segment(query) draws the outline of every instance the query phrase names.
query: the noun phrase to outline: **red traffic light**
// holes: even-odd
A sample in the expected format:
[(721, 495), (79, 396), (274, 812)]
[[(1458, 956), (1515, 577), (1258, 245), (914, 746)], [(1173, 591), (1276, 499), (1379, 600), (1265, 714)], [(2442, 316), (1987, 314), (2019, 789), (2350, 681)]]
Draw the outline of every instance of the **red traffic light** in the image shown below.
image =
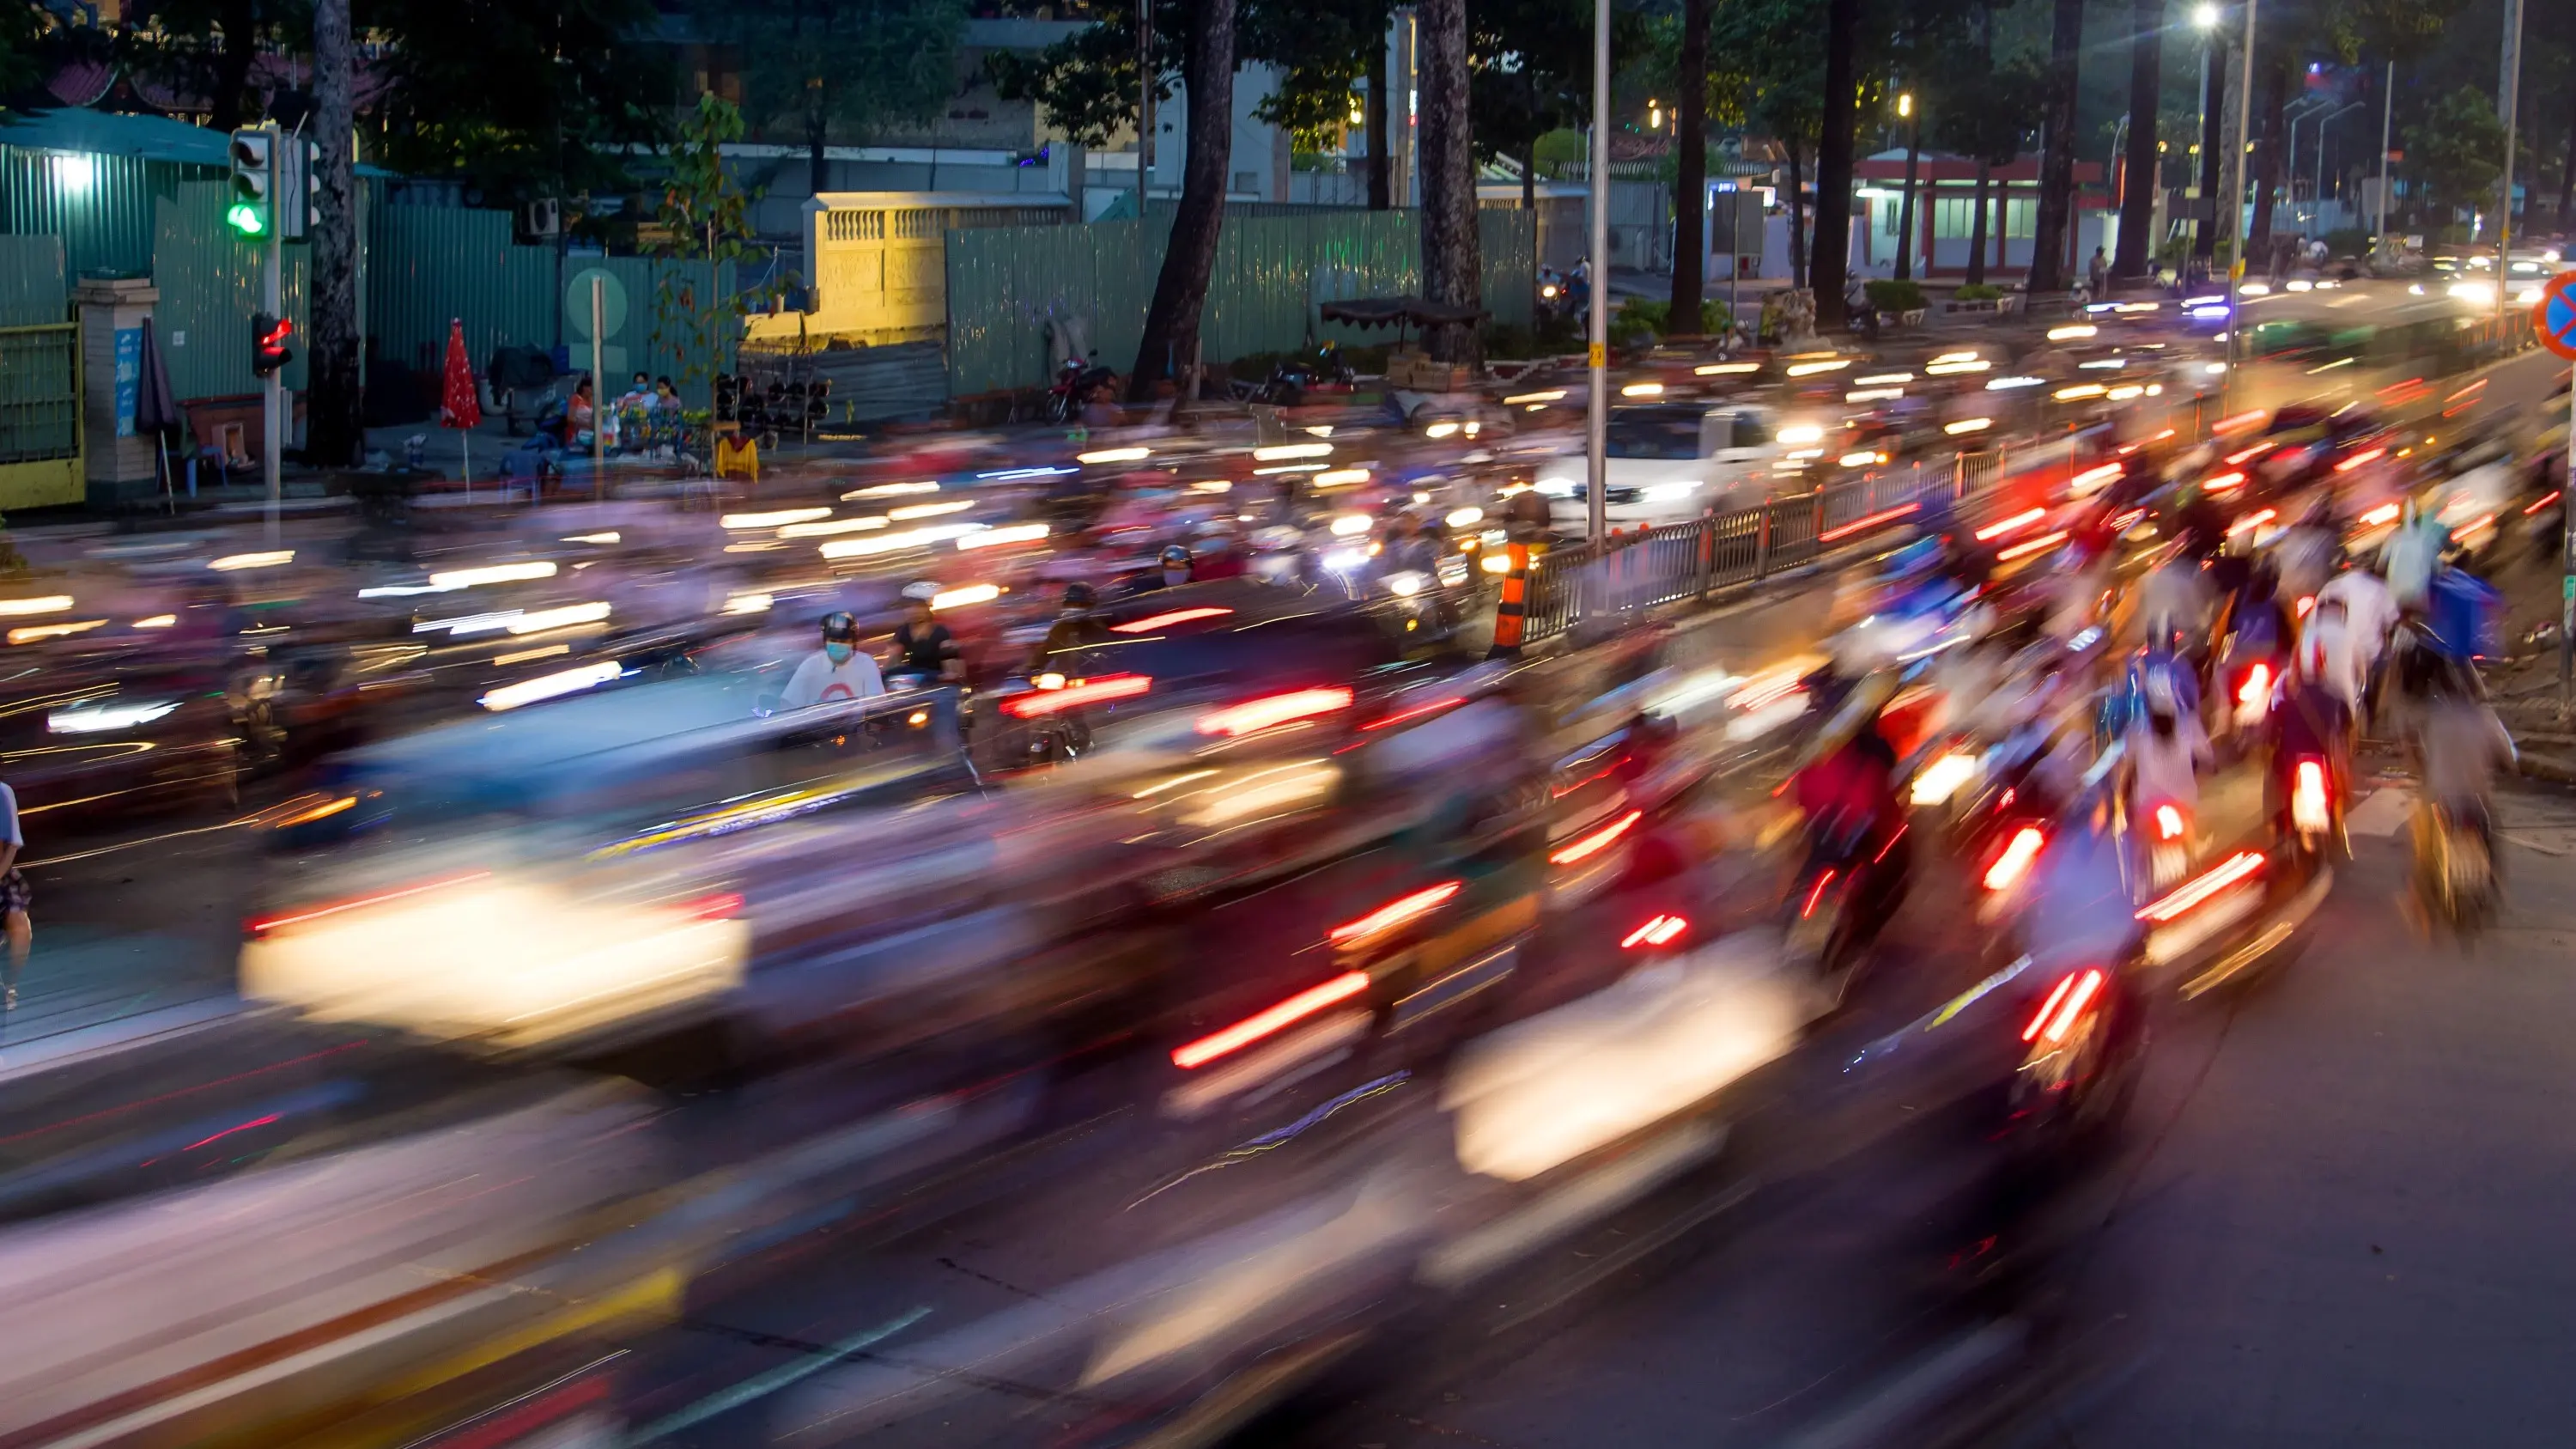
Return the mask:
[(287, 344), (293, 335), (292, 319), (255, 313), (253, 317), (254, 343), (253, 373), (264, 378), (281, 370), (291, 361), (293, 354)]

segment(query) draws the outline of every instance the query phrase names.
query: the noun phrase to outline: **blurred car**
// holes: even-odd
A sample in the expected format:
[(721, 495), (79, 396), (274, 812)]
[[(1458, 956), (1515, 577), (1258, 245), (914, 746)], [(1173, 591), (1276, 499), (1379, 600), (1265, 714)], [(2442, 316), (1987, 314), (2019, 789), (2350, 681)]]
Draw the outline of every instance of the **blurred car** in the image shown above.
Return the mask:
[[(1747, 402), (1666, 402), (1613, 407), (1607, 426), (1604, 474), (1606, 516), (1615, 523), (1650, 526), (1696, 519), (1709, 508), (1725, 511), (1761, 501), (1770, 463), (1809, 447), (1821, 451), (1824, 429), (1783, 426), (1777, 414), (1765, 405)], [(1579, 452), (1539, 468), (1536, 486), (1552, 497), (1585, 501), (1589, 495)]]

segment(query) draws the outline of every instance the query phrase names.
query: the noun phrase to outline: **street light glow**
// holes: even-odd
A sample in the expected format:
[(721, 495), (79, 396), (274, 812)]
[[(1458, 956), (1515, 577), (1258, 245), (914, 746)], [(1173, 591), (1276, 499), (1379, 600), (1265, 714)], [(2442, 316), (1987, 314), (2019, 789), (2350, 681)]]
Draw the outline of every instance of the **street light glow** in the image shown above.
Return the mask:
[(1900, 93), (1897, 99), (1897, 113), (1900, 118), (1910, 118), (1913, 111), (1913, 98), (1910, 93)]
[(2195, 26), (2203, 30), (2213, 30), (2220, 22), (2221, 12), (2216, 4), (2204, 3), (2194, 9), (2192, 18)]

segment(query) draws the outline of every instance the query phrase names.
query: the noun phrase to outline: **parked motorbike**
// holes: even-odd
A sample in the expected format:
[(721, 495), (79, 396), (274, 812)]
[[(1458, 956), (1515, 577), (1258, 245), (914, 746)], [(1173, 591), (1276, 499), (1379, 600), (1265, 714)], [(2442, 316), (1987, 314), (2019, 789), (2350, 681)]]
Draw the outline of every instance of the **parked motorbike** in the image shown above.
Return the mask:
[(1096, 351), (1086, 360), (1068, 358), (1059, 366), (1046, 398), (1044, 409), (1045, 420), (1052, 425), (1066, 425), (1078, 419), (1085, 405), (1102, 389), (1114, 382), (1116, 374), (1098, 362)]

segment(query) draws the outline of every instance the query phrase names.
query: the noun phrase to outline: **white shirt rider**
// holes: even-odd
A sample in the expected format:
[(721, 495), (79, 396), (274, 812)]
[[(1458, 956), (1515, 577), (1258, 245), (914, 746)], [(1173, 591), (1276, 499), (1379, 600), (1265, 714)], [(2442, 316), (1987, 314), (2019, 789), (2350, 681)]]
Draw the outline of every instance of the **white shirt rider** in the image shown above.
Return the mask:
[(780, 696), (780, 708), (795, 709), (821, 704), (880, 696), (887, 693), (876, 660), (849, 643), (828, 640), (820, 650), (802, 660)]

